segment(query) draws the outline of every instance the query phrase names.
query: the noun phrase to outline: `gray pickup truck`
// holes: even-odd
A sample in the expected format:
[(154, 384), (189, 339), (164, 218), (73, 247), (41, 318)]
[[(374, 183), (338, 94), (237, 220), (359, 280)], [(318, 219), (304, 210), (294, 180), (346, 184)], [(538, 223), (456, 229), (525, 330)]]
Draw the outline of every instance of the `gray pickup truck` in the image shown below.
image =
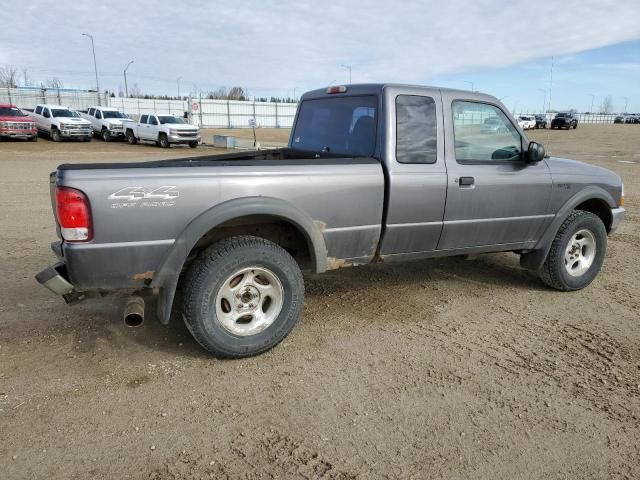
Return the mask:
[(583, 288), (595, 278), (604, 260), (608, 237), (624, 218), (624, 193), (620, 177), (611, 171), (576, 161), (546, 157), (542, 145), (528, 140), (504, 106), (493, 97), (481, 93), (414, 86), (380, 84), (337, 86), (306, 93), (301, 99), (287, 149), (135, 163), (63, 164), (49, 177), (59, 239), (51, 245), (60, 262), (37, 274), (37, 280), (72, 303), (98, 293), (120, 290), (134, 291), (125, 308), (125, 324), (139, 325), (144, 317), (144, 297), (158, 295), (158, 320), (168, 323), (178, 288), (182, 293), (181, 316), (197, 341), (208, 351), (222, 357), (242, 357), (261, 353), (276, 345), (290, 332), (301, 313), (304, 296), (303, 271), (318, 273), (349, 266), (508, 250), (520, 255), (521, 266), (538, 274), (546, 285), (566, 292)]

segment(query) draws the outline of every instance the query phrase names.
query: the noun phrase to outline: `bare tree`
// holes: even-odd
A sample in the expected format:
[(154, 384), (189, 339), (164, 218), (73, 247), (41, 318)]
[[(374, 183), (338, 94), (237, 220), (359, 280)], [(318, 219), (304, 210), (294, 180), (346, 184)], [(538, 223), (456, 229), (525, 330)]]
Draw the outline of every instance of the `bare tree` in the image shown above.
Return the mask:
[(224, 87), (220, 87), (213, 91), (209, 91), (207, 94), (207, 98), (210, 99), (227, 99), (228, 95), (228, 90)]
[(57, 77), (53, 77), (53, 78), (45, 80), (44, 85), (44, 87), (54, 89), (60, 89), (64, 88), (64, 84), (62, 80)]
[(246, 100), (247, 97), (245, 92), (243, 88), (238, 86), (235, 86), (230, 89), (227, 99), (232, 100)]
[(607, 114), (612, 112), (613, 110), (613, 101), (611, 95), (606, 95), (608, 96), (604, 97), (600, 107), (600, 112), (603, 113)]
[(18, 73), (16, 69), (10, 66), (0, 67), (0, 87), (17, 88), (17, 77)]
[(140, 98), (142, 95), (141, 90), (137, 83), (136, 83), (129, 87), (129, 97), (136, 98)]

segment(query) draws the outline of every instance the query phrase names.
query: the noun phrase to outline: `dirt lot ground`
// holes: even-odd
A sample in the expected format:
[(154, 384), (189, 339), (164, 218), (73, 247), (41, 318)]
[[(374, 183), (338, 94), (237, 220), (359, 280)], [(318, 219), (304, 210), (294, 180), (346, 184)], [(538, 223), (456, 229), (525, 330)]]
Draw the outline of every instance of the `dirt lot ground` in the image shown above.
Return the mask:
[[(530, 136), (545, 143), (552, 154), (571, 157), (610, 168), (624, 176), (628, 216), (618, 233), (611, 237), (603, 272), (588, 289), (570, 294), (551, 291), (518, 266), (517, 257), (506, 253), (466, 259), (439, 259), (399, 265), (371, 265), (306, 278), (307, 296), (303, 318), (283, 344), (260, 357), (239, 361), (223, 361), (208, 356), (191, 338), (181, 321), (165, 327), (151, 319), (139, 329), (126, 329), (120, 321), (124, 297), (107, 297), (68, 307), (34, 281), (34, 273), (54, 260), (48, 244), (55, 238), (46, 176), (61, 162), (145, 159), (212, 153), (212, 149), (172, 149), (93, 142), (88, 144), (0, 143), (0, 242), (0, 433), (0, 477), (68, 479), (379, 478), (570, 479), (640, 478), (640, 275), (637, 262), (640, 257), (640, 127), (633, 125), (581, 126), (575, 131), (533, 131)], [(286, 141), (287, 131), (260, 131), (264, 141)]]

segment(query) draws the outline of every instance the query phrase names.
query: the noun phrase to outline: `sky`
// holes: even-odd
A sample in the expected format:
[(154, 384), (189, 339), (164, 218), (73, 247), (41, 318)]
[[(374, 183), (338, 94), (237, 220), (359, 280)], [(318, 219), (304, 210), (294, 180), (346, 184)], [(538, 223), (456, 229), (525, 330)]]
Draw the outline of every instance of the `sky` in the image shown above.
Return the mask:
[(129, 88), (136, 84), (142, 92), (173, 95), (193, 93), (206, 92), (224, 86), (242, 85), (251, 96), (294, 96), (308, 90), (334, 84), (353, 83), (388, 82), (433, 85), (464, 89), (474, 89), (501, 97), (508, 108), (517, 111), (540, 111), (545, 97), (548, 105), (551, 56), (554, 60), (551, 106), (555, 109), (568, 109), (597, 110), (604, 97), (611, 94), (615, 111), (640, 111), (640, 0), (572, 0), (554, 1), (486, 0), (350, 1), (332, 2), (313, 0), (178, 1), (114, 0), (99, 3), (58, 0), (53, 9), (50, 2), (34, 0), (3, 10), (4, 26), (0, 31), (0, 67), (25, 68), (32, 83), (58, 76), (68, 88), (96, 88), (90, 40), (80, 34), (88, 33), (94, 36), (100, 88), (117, 92), (124, 89), (123, 69), (133, 59), (127, 73)]

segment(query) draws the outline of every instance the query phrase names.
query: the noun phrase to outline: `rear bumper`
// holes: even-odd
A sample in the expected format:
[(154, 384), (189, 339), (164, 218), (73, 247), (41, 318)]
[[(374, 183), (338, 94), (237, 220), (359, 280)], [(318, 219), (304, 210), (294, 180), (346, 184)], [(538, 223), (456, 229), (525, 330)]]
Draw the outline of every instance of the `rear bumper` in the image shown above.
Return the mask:
[(612, 209), (612, 221), (609, 233), (612, 234), (615, 232), (620, 224), (624, 219), (626, 211), (623, 207), (620, 207)]
[(38, 282), (55, 294), (61, 296), (67, 304), (75, 303), (84, 299), (86, 295), (81, 292), (77, 292), (74, 286), (69, 280), (64, 262), (59, 262), (39, 272), (35, 277)]

